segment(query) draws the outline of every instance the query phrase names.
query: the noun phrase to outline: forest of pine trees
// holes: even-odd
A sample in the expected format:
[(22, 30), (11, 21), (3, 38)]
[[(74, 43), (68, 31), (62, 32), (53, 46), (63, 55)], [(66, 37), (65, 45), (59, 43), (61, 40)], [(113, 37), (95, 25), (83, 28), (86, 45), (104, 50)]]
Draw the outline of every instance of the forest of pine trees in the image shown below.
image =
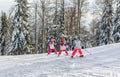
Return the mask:
[[(0, 15), (0, 55), (18, 55), (30, 53), (32, 54), (43, 53), (47, 52), (48, 48), (47, 44), (51, 37), (55, 38), (56, 39), (56, 43), (58, 43), (60, 38), (63, 37), (65, 38), (68, 43), (69, 41), (70, 47), (72, 44), (72, 40), (75, 35), (77, 35), (81, 41), (82, 43), (82, 47), (85, 48), (98, 46), (103, 45), (120, 42), (120, 1), (118, 0), (95, 0), (94, 3), (95, 5), (91, 7), (89, 6), (89, 2), (86, 0), (41, 0), (35, 1), (32, 3), (29, 2), (29, 0), (15, 0), (16, 4), (13, 8), (10, 9), (9, 13), (1, 12)], [(87, 14), (91, 12), (92, 11), (93, 16), (94, 16), (92, 21), (89, 25), (85, 24), (89, 21), (84, 20), (87, 19)], [(94, 9), (93, 11), (91, 10)], [(88, 26), (90, 27), (85, 27)]]

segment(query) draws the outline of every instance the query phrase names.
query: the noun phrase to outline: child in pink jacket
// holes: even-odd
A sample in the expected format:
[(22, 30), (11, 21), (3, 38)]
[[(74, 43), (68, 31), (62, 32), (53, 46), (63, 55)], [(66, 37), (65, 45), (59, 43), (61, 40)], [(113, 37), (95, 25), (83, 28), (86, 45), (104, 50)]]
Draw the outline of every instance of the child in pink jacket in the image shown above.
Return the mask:
[(55, 39), (51, 38), (50, 43), (49, 41), (48, 46), (51, 48), (48, 50), (48, 54), (50, 54), (51, 50), (52, 51), (56, 52), (54, 53), (57, 54), (57, 51), (55, 47)]

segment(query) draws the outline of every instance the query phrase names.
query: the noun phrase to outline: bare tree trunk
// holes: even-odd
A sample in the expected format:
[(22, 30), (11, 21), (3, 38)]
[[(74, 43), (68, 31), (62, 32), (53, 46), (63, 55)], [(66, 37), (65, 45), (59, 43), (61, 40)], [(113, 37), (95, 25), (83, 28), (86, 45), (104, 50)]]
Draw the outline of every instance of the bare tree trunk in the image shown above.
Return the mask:
[(74, 14), (74, 10), (75, 9), (71, 8), (71, 12), (70, 21), (70, 30), (69, 34), (72, 35), (73, 23)]
[(82, 14), (82, 10), (83, 4), (85, 1), (86, 0), (79, 0), (77, 1), (78, 3), (78, 9), (77, 7), (78, 13), (77, 23), (78, 29), (77, 27), (78, 31), (78, 35), (79, 34), (81, 33), (80, 28), (81, 30), (81, 22), (80, 24)]
[[(73, 27), (72, 27), (74, 31), (74, 34), (76, 29), (77, 29), (76, 22), (76, 7), (74, 7), (74, 11), (73, 14), (74, 16), (73, 21), (74, 19), (73, 23)], [(72, 31), (72, 33), (73, 33), (73, 32)]]
[(64, 26), (64, 15), (65, 11), (64, 7), (65, 3), (64, 5), (64, 0), (61, 0), (62, 6), (62, 13), (61, 11), (62, 15), (62, 22), (63, 20), (62, 26)]
[(38, 29), (37, 25), (38, 27), (37, 22), (37, 2), (35, 5), (35, 42), (36, 48), (35, 46), (36, 49), (34, 50), (38, 51)]
[(57, 24), (57, 12), (58, 6), (57, 8), (58, 4), (57, 6), (57, 0), (56, 0), (55, 5), (56, 3), (55, 12), (55, 22), (53, 23)]
[(78, 28), (75, 30), (79, 30), (77, 31), (79, 35), (80, 33), (80, 0), (78, 0), (78, 13), (77, 24)]
[(45, 26), (44, 28), (45, 24), (45, 2), (46, 1), (42, 0), (42, 50), (44, 54), (45, 52), (45, 34), (44, 32), (45, 28), (44, 30)]

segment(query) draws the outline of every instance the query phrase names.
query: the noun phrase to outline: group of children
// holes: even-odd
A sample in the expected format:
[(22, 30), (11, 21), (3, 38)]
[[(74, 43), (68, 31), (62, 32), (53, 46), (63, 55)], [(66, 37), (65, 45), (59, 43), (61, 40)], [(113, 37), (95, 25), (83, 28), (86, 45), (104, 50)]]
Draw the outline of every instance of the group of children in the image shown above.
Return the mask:
[[(56, 50), (55, 45), (60, 46), (60, 50), (58, 52), (58, 56), (60, 56), (60, 55), (63, 51), (67, 54), (65, 55), (68, 55), (68, 51), (66, 47), (67, 46), (69, 45), (66, 43), (64, 38), (61, 38), (59, 43), (57, 44), (55, 44), (55, 39), (53, 38), (51, 38), (48, 44), (49, 47), (48, 54), (49, 55), (51, 51), (54, 51), (56, 55), (57, 53), (57, 48)], [(71, 58), (73, 58), (76, 54), (78, 50), (79, 53), (81, 58), (82, 56), (83, 58), (83, 54), (81, 48), (81, 44), (80, 40), (76, 37), (74, 37), (73, 41), (74, 39), (73, 44), (74, 50), (72, 51)]]

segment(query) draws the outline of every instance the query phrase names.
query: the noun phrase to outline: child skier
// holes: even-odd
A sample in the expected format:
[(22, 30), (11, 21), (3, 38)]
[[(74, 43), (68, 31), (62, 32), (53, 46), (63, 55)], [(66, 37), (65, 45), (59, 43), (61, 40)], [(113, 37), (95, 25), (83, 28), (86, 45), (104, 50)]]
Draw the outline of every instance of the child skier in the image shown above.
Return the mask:
[(66, 55), (68, 55), (68, 51), (66, 49), (66, 45), (67, 45), (64, 40), (64, 38), (61, 38), (60, 41), (59, 46), (60, 44), (60, 50), (58, 52), (58, 56), (63, 52), (61, 51), (65, 51)]
[(54, 51), (56, 55), (57, 53), (57, 51), (55, 47), (54, 48), (55, 44), (55, 39), (51, 38), (50, 43), (49, 41), (48, 46), (51, 48), (48, 50), (48, 54), (50, 54), (51, 51)]
[(81, 43), (77, 36), (74, 38), (73, 44), (74, 48), (74, 49), (72, 53), (71, 58), (73, 58), (77, 52), (78, 51), (80, 55), (80, 57), (84, 57), (83, 56), (81, 48)]

